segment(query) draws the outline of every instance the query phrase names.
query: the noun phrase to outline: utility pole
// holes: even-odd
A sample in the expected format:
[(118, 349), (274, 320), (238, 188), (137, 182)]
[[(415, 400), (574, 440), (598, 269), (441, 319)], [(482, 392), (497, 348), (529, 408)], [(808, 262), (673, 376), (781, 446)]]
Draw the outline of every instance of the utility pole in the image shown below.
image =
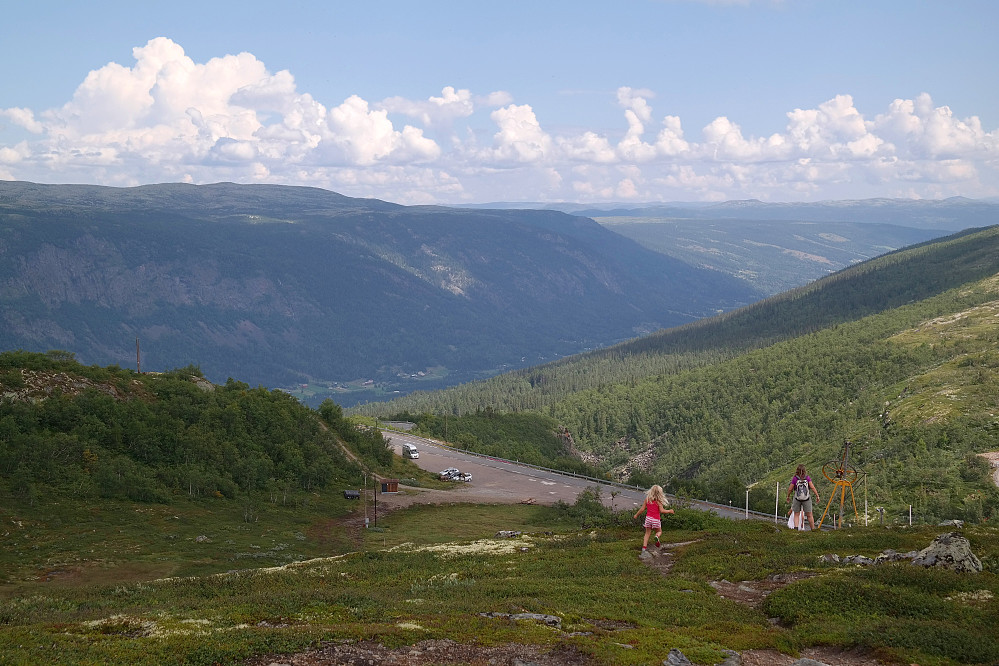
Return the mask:
[(136, 341), (136, 346), (137, 368), (137, 374), (141, 374), (140, 351), (139, 339), (137, 336)]

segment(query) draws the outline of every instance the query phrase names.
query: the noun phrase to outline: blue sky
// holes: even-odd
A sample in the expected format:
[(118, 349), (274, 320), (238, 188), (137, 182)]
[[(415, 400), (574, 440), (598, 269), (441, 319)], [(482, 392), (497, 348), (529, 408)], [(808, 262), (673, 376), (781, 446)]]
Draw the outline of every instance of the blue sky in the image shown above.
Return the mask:
[(36, 0), (6, 5), (0, 33), (0, 179), (127, 186), (155, 182), (260, 182), (311, 186), (403, 203), (711, 201), (752, 198), (787, 201), (882, 197), (999, 197), (999, 48), (993, 32), (999, 24), (999, 3), (988, 0), (942, 2), (913, 0), (706, 0), (442, 2), (232, 2), (225, 0), (146, 2)]

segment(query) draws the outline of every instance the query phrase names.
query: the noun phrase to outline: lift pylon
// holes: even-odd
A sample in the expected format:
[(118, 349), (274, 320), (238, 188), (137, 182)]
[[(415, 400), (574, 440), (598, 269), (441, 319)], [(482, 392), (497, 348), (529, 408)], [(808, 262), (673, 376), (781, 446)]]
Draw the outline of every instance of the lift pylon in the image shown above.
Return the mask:
[(839, 495), (839, 518), (836, 526), (842, 526), (844, 514), (845, 497), (848, 489), (856, 516), (859, 520), (859, 515), (853, 490), (854, 483), (858, 481), (863, 473), (849, 462), (849, 453), (851, 442), (846, 439), (839, 459), (827, 462), (822, 468), (823, 475), (834, 484), (834, 488), (830, 495), (826, 508), (818, 524), (820, 530), (824, 521), (835, 498)]

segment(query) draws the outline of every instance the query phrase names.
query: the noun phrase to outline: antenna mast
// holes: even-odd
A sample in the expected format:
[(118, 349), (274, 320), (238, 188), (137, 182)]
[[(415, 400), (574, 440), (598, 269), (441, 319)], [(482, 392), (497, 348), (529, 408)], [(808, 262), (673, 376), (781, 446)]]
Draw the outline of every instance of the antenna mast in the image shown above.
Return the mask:
[(141, 374), (140, 355), (140, 350), (139, 339), (137, 336), (136, 341), (136, 350), (137, 370), (137, 374)]

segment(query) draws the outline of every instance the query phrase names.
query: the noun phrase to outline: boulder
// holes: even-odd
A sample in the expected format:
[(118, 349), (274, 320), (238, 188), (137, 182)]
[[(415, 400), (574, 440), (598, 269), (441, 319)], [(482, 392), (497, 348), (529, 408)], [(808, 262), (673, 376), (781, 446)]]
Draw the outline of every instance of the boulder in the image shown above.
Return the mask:
[(963, 528), (964, 524), (964, 520), (952, 519), (950, 520), (946, 520), (939, 523), (938, 522), (938, 526), (953, 527), (959, 528)]
[(977, 573), (982, 572), (982, 565), (980, 560), (971, 550), (970, 543), (966, 538), (955, 532), (950, 532), (938, 536), (929, 546), (920, 551), (912, 561), (912, 564), (927, 567), (940, 567), (960, 572)]
[(669, 652), (666, 660), (662, 662), (664, 666), (693, 666), (692, 662), (677, 648), (672, 648)]

